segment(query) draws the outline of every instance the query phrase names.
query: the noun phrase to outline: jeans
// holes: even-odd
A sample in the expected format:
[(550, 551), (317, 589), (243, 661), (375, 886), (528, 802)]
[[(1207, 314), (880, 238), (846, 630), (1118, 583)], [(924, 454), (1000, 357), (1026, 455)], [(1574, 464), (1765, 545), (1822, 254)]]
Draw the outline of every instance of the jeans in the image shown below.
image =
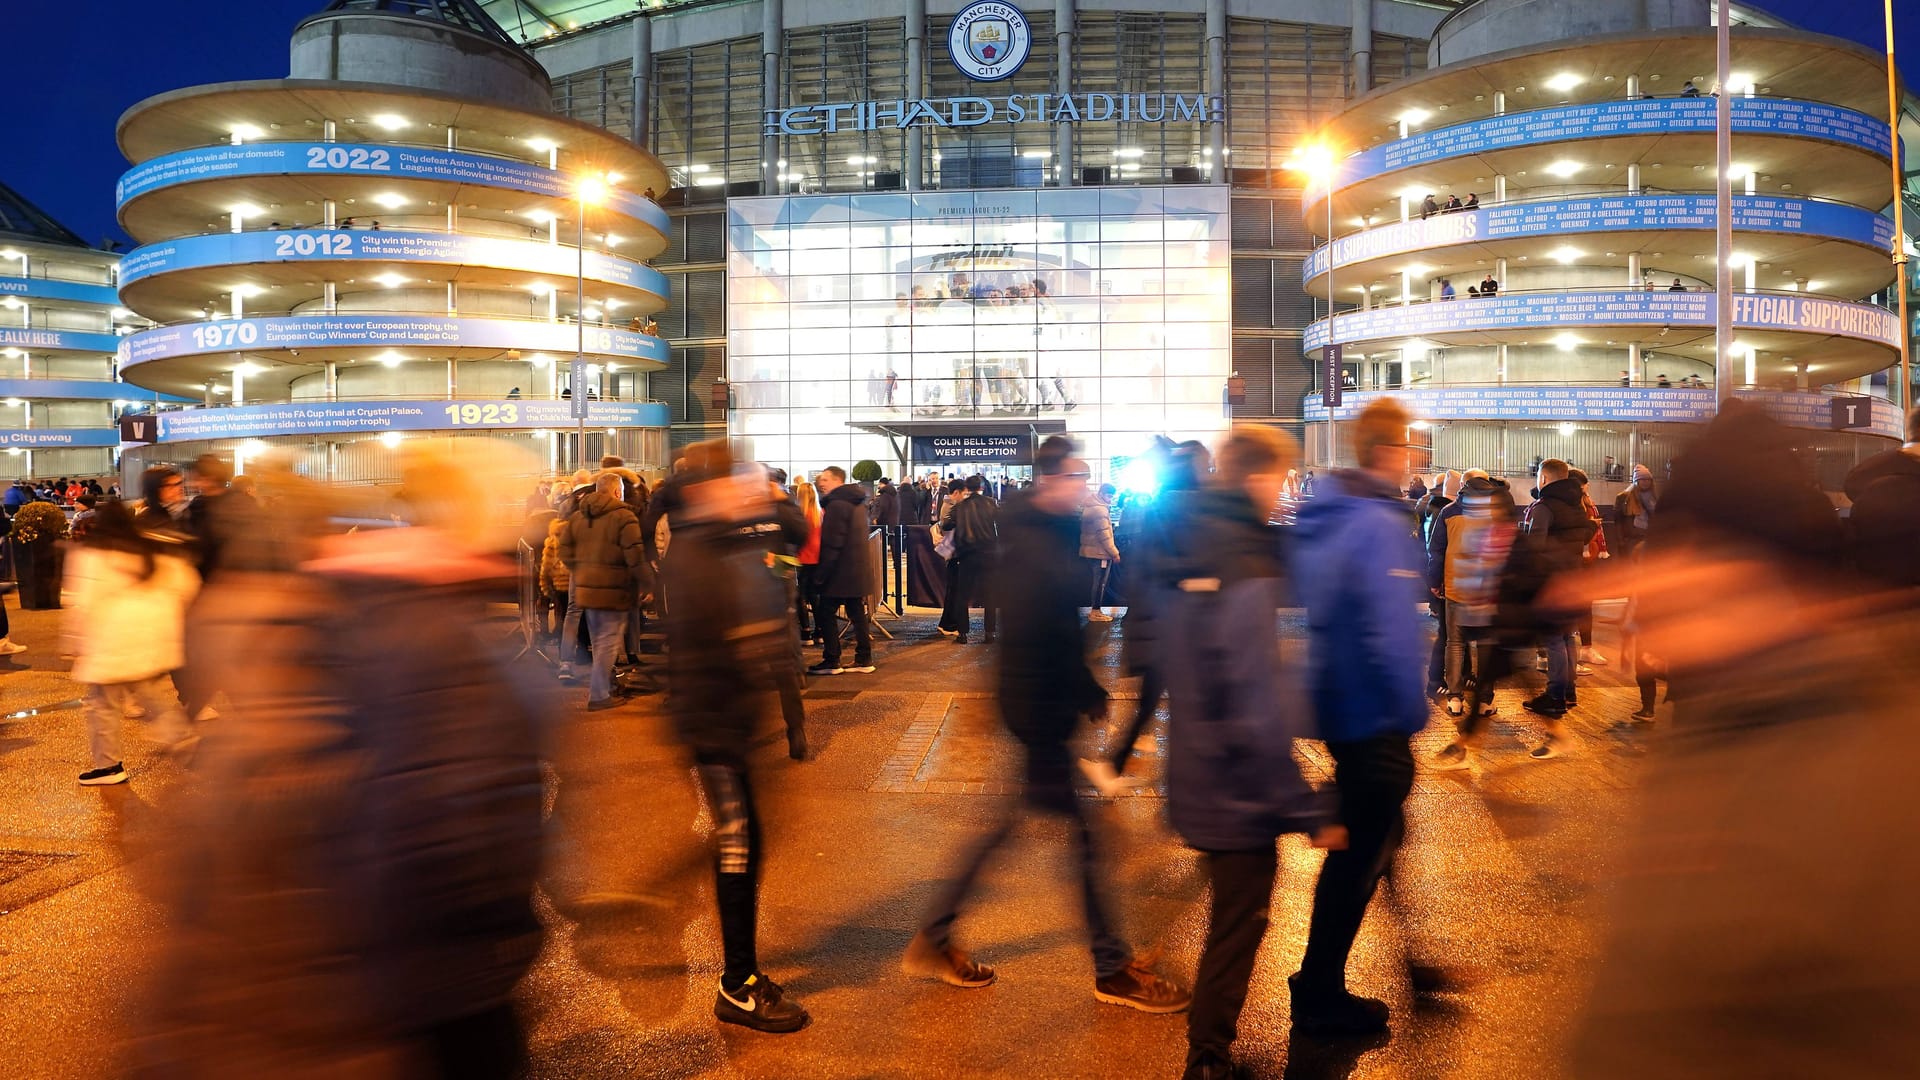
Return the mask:
[(1022, 807), (1062, 814), (1070, 818), (1073, 846), (1081, 883), (1083, 909), (1090, 933), (1093, 962), (1097, 979), (1118, 973), (1132, 961), (1131, 949), (1116, 935), (1110, 912), (1097, 881), (1096, 864), (1088, 822), (1074, 788), (1073, 754), (1065, 744), (1026, 744), (1026, 782), (1021, 806), (1014, 809), (964, 857), (959, 874), (940, 889), (923, 925), (923, 933), (936, 947), (949, 944), (959, 909), (987, 859), (1010, 835)]
[(1437, 617), (1440, 628), (1429, 657), (1427, 682), (1425, 689), (1430, 692), (1435, 688), (1446, 685), (1447, 613), (1448, 604), (1444, 598), (1434, 598), (1429, 601), (1429, 609)]
[(762, 841), (745, 760), (727, 755), (696, 755), (697, 770), (713, 824), (716, 888), (724, 956), (723, 984), (735, 988), (757, 972), (757, 899)]
[(866, 666), (872, 663), (872, 639), (865, 597), (826, 597), (821, 600), (816, 612), (816, 623), (825, 640), (823, 655), (824, 662), (830, 666), (838, 666), (843, 656), (837, 614), (843, 607), (853, 628), (855, 637), (855, 665)]
[(1459, 620), (1465, 610), (1459, 605), (1448, 605), (1445, 616), (1446, 662), (1446, 687), (1449, 695), (1464, 695), (1466, 682), (1470, 676), (1476, 682), (1486, 680), (1488, 643), (1484, 626), (1463, 626)]
[(1097, 610), (1104, 606), (1108, 580), (1110, 575), (1111, 565), (1106, 558), (1085, 560), (1090, 564), (1092, 585), (1090, 603), (1090, 608)]
[(590, 702), (606, 701), (612, 693), (612, 669), (625, 634), (628, 614), (627, 609), (615, 610), (588, 609), (585, 614), (591, 642)]
[(1575, 695), (1574, 682), (1573, 659), (1575, 648), (1572, 635), (1565, 630), (1557, 629), (1547, 633), (1544, 643), (1548, 664), (1546, 696), (1549, 700), (1564, 706)]
[(578, 604), (572, 587), (570, 585), (566, 600), (566, 609), (563, 617), (558, 652), (560, 663), (571, 665), (580, 651), (578, 644), (585, 611)]
[(1194, 987), (1188, 1026), (1188, 1065), (1208, 1054), (1229, 1061), (1238, 1019), (1244, 1006), (1258, 952), (1268, 925), (1271, 896), (1277, 873), (1277, 849), (1271, 844), (1258, 849), (1205, 853), (1212, 895), (1209, 927)]
[(145, 708), (155, 741), (170, 749), (184, 742), (192, 732), (189, 720), (170, 676), (162, 674), (146, 679), (123, 683), (86, 685), (83, 697), (83, 709), (89, 732), (90, 769), (107, 768), (122, 762), (122, 728), (125, 721), (124, 708), (130, 700)]
[(1370, 899), (1404, 835), (1403, 804), (1412, 786), (1414, 763), (1408, 735), (1381, 735), (1359, 741), (1329, 741), (1327, 747), (1336, 764), (1334, 783), (1339, 804), (1339, 818), (1348, 831), (1348, 847), (1328, 854), (1316, 885), (1308, 940), (1300, 971), (1302, 982), (1318, 993), (1344, 990), (1347, 960)]

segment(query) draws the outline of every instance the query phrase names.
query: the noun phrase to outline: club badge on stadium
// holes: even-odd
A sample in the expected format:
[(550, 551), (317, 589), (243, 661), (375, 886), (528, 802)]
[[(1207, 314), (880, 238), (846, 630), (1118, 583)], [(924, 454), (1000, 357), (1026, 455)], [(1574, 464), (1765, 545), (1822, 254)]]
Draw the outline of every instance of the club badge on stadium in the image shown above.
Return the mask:
[(957, 13), (949, 28), (949, 49), (954, 65), (974, 81), (989, 82), (1004, 80), (1016, 73), (1028, 57), (1031, 49), (1031, 29), (1023, 13), (1016, 7), (1001, 0), (976, 0)]

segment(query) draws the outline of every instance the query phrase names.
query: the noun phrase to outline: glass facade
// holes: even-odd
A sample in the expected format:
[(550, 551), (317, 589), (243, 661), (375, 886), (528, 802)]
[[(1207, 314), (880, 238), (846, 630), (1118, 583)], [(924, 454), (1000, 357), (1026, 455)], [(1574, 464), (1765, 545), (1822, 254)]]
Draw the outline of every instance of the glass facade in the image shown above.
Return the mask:
[(1080, 436), (1098, 472), (1110, 457), (1141, 453), (1155, 432), (1178, 438), (1210, 438), (1229, 426), (1223, 393), (1231, 362), (1229, 199), (1224, 187), (1173, 186), (1039, 190), (1017, 189), (734, 199), (728, 204), (728, 375), (731, 385), (730, 431), (750, 439), (755, 458), (792, 469), (863, 458), (898, 459), (886, 429), (965, 434), (982, 426), (1041, 422)]

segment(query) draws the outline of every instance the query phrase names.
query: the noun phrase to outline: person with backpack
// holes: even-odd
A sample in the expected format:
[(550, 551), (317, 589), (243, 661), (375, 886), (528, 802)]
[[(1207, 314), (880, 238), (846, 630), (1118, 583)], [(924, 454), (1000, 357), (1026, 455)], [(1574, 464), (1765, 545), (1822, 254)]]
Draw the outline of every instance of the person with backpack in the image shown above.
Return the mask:
[[(1210, 920), (1193, 992), (1185, 1080), (1231, 1080), (1235, 1073), (1231, 1049), (1268, 919), (1278, 865), (1276, 840), (1287, 832), (1319, 835), (1332, 810), (1304, 778), (1293, 755), (1293, 741), (1311, 736), (1310, 715), (1291, 671), (1281, 664), (1275, 611), (1288, 602), (1280, 536), (1267, 520), (1295, 451), (1285, 436), (1269, 428), (1247, 427), (1232, 432), (1218, 449), (1218, 482), (1188, 496), (1182, 507), (1182, 525), (1163, 557), (1163, 571), (1176, 580), (1158, 603), (1172, 713), (1167, 769), (1168, 822), (1187, 844), (1203, 853), (1211, 891)], [(1318, 841), (1333, 844), (1338, 838), (1327, 832)]]

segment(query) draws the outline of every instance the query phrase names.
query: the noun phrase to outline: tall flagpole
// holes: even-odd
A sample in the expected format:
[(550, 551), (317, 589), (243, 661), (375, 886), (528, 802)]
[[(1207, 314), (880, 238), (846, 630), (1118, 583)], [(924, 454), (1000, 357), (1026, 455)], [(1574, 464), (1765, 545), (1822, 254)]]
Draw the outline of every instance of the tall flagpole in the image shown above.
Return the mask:
[(1718, 0), (1716, 78), (1716, 145), (1717, 179), (1716, 187), (1715, 364), (1716, 412), (1724, 408), (1733, 397), (1734, 381), (1732, 322), (1733, 281), (1732, 268), (1732, 234), (1730, 1)]
[(1898, 294), (1899, 338), (1899, 389), (1893, 399), (1903, 413), (1912, 408), (1911, 339), (1912, 327), (1908, 312), (1909, 293), (1904, 222), (1904, 171), (1899, 130), (1900, 114), (1894, 35), (1893, 0), (1885, 0), (1885, 30), (1893, 193), (1893, 220), (1895, 225), (1892, 258), (1894, 270), (1894, 287)]

